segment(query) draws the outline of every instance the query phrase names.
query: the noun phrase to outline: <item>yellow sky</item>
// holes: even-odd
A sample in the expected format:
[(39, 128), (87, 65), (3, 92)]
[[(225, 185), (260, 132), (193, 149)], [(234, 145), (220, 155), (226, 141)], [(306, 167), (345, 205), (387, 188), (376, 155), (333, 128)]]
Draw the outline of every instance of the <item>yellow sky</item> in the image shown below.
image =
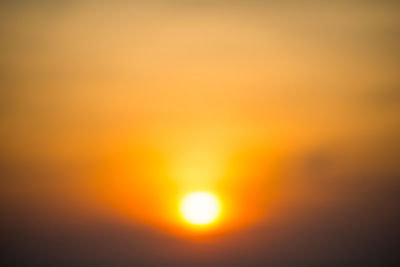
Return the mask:
[[(309, 184), (316, 195), (307, 195), (312, 199), (341, 199), (341, 194), (320, 196), (312, 181), (302, 180), (304, 175), (291, 164), (306, 154), (327, 150), (328, 157), (340, 158), (338, 166), (350, 172), (361, 169), (397, 169), (391, 160), (398, 150), (387, 151), (399, 134), (398, 51), (399, 5), (373, 3), (366, 5), (356, 2), (317, 2), (312, 5), (289, 2), (270, 4), (258, 1), (234, 4), (226, 2), (197, 5), (182, 1), (167, 1), (100, 3), (85, 2), (79, 4), (46, 6), (8, 5), (1, 10), (1, 30), (3, 38), (0, 59), (4, 84), (1, 92), (0, 131), (2, 155), (6, 162), (30, 162), (45, 169), (66, 166), (74, 171), (74, 179), (26, 178), (23, 184), (31, 186), (33, 195), (61, 194), (57, 201), (64, 203), (70, 198), (80, 205), (87, 202), (88, 210), (94, 206), (160, 226), (176, 224), (176, 206), (181, 196), (192, 190), (211, 190), (221, 194), (227, 206), (227, 223), (256, 220), (275, 208), (270, 201), (282, 203), (302, 190), (302, 186)], [(13, 195), (21, 184), (12, 180), (5, 182), (5, 194)]]

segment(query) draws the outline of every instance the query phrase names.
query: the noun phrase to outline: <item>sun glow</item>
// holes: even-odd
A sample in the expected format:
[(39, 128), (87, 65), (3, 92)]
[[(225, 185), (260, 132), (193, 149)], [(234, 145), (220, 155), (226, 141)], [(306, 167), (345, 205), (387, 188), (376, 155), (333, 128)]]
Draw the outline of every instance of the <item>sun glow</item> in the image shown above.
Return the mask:
[(183, 200), (181, 206), (181, 212), (184, 219), (188, 222), (195, 225), (206, 225), (211, 223), (215, 221), (218, 217), (221, 209), (219, 201), (215, 196), (209, 193), (205, 192), (195, 192), (187, 195)]

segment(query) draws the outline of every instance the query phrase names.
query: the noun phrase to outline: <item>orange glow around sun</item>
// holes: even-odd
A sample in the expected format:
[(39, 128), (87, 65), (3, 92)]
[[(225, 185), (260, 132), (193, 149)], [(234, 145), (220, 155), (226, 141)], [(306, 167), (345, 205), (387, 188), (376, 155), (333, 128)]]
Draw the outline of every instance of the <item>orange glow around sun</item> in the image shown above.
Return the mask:
[(273, 177), (267, 168), (265, 162), (272, 164), (277, 155), (272, 146), (268, 145), (268, 156), (262, 153), (267, 145), (257, 146), (252, 142), (262, 143), (254, 134), (250, 137), (246, 135), (242, 136), (240, 129), (246, 126), (236, 127), (222, 124), (215, 128), (208, 130), (195, 128), (191, 131), (182, 129), (178, 132), (170, 131), (160, 128), (159, 134), (148, 136), (148, 144), (137, 137), (140, 143), (133, 142), (130, 148), (121, 153), (121, 157), (117, 157), (99, 174), (104, 177), (100, 190), (104, 197), (104, 207), (108, 207), (110, 212), (130, 222), (139, 221), (175, 235), (190, 238), (201, 236), (203, 238), (211, 234), (225, 234), (241, 228), (256, 221), (270, 198), (274, 192), (274, 182), (271, 178), (266, 183), (263, 177)]

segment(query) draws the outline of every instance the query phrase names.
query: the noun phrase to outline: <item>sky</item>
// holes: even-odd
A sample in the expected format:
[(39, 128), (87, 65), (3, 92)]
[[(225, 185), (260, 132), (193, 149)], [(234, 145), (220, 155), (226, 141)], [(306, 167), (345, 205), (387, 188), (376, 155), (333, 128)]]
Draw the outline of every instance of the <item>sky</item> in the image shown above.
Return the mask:
[[(74, 1), (22, 1), (0, 1), (0, 240), (6, 266), (254, 266), (366, 265), (377, 266), (398, 263), (400, 182), (400, 16), (400, 2), (387, 0), (311, 1), (224, 0)], [(222, 212), (217, 222), (201, 229), (193, 229), (179, 215), (179, 203), (186, 194), (196, 191), (212, 192), (221, 200)]]

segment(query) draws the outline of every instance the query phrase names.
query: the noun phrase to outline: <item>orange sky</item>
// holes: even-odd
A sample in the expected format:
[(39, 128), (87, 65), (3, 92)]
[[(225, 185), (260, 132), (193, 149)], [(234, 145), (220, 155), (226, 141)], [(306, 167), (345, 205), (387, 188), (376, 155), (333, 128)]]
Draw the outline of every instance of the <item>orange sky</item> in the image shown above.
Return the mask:
[[(89, 1), (49, 3), (41, 2), (1, 3), (0, 13), (2, 42), (0, 49), (1, 82), (0, 97), (0, 165), (2, 210), (10, 222), (18, 222), (33, 210), (38, 216), (26, 220), (27, 225), (52, 225), (58, 234), (77, 222), (102, 225), (105, 221), (149, 229), (149, 236), (137, 237), (157, 255), (169, 255), (165, 261), (177, 263), (184, 242), (198, 236), (181, 219), (178, 208), (182, 197), (189, 192), (202, 190), (215, 192), (221, 199), (223, 211), (220, 219), (204, 236), (218, 236), (217, 241), (202, 248), (208, 256), (213, 246), (224, 255), (243, 248), (239, 240), (249, 248), (239, 262), (252, 257), (262, 260), (264, 240), (252, 231), (273, 234), (272, 247), (282, 241), (285, 249), (304, 238), (296, 233), (292, 239), (281, 233), (295, 231), (300, 224), (306, 227), (332, 225), (327, 222), (306, 221), (323, 213), (335, 225), (338, 214), (361, 210), (366, 218), (382, 218), (382, 225), (393, 223), (391, 215), (376, 215), (382, 206), (394, 206), (379, 202), (398, 184), (399, 130), (399, 5), (393, 1), (219, 1), (125, 1)], [(159, 237), (165, 235), (174, 240), (164, 241), (174, 252), (151, 240), (152, 235)], [(279, 262), (288, 252), (284, 249), (272, 252), (270, 260)], [(368, 231), (381, 238), (379, 230), (386, 227), (370, 223)], [(136, 261), (122, 252), (121, 262)], [(294, 259), (308, 257), (291, 252)], [(150, 259), (138, 257), (145, 263)]]

